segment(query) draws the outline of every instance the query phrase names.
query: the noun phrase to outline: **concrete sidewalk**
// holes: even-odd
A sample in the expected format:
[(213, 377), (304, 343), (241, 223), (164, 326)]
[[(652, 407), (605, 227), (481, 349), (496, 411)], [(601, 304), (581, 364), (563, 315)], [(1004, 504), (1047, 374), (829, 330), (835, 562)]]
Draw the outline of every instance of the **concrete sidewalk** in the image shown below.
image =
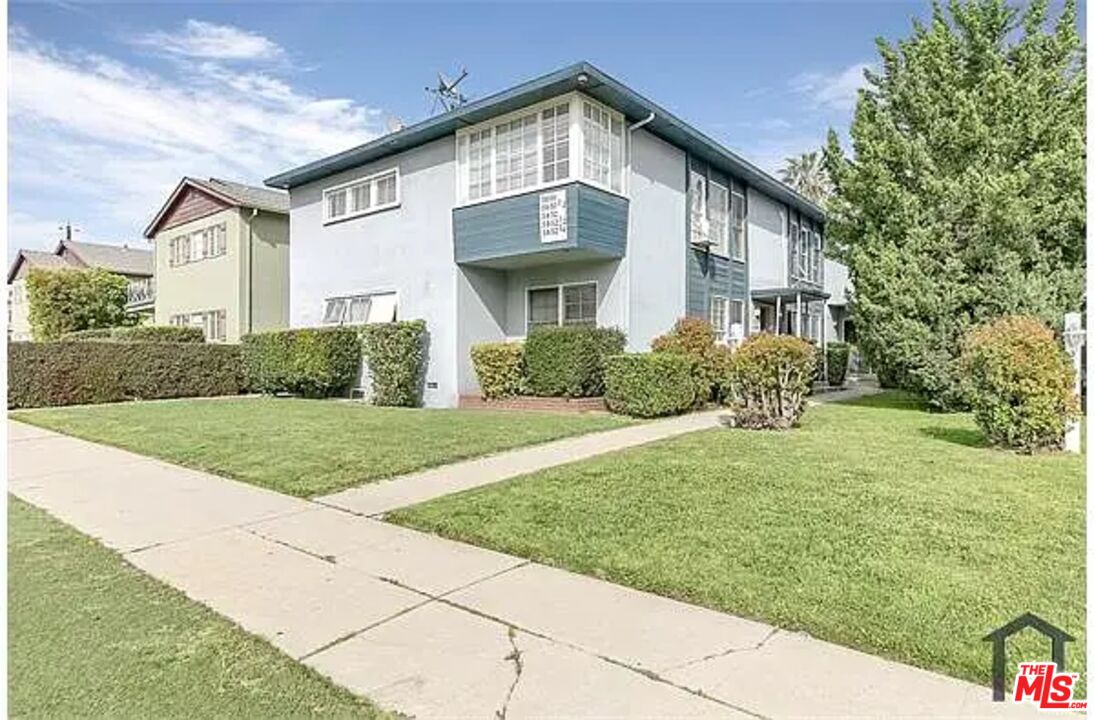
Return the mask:
[(990, 690), (742, 619), (391, 525), (372, 519), (9, 421), (9, 491), (118, 550), (130, 562), (263, 637), (287, 653), (382, 706), (418, 717), (518, 718), (544, 715), (573, 717), (1008, 716), (1033, 716), (1034, 710), (990, 703)]

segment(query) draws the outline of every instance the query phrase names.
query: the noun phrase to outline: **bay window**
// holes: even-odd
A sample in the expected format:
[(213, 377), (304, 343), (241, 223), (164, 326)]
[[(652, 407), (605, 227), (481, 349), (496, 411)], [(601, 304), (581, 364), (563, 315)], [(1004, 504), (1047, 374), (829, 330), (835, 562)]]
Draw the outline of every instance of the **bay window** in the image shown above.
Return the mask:
[(624, 193), (625, 146), (624, 117), (620, 114), (576, 92), (457, 132), (457, 156), (460, 203), (468, 203), (508, 195), (572, 180), (581, 180), (618, 194)]

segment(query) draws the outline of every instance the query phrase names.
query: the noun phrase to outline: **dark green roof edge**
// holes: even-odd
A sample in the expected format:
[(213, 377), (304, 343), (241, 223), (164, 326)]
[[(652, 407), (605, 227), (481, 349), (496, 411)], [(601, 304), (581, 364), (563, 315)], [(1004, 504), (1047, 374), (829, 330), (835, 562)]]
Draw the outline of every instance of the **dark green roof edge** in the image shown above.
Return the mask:
[[(826, 216), (821, 208), (763, 170), (587, 62), (579, 62), (572, 65), (497, 93), (343, 152), (304, 165), (268, 178), (265, 182), (268, 186), (287, 189), (424, 144), (448, 135), (465, 126), (475, 124), (565, 92), (579, 90), (623, 112), (631, 122), (645, 119), (652, 111), (656, 117), (644, 129), (722, 170), (738, 177), (759, 190), (816, 219), (823, 220)], [(584, 74), (588, 82), (582, 83), (577, 79)]]

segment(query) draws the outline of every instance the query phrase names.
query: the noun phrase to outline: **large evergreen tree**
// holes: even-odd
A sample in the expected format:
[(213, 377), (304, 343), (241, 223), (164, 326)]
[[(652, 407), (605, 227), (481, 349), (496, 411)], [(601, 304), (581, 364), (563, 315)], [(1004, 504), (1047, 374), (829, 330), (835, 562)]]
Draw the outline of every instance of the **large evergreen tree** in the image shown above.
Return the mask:
[(853, 157), (848, 159), (831, 131), (824, 158), (836, 192), (829, 202), (828, 236), (833, 250), (848, 264), (853, 281), (858, 334), (864, 351), (883, 375), (926, 396), (937, 408), (954, 408), (961, 404), (956, 364), (960, 339), (971, 324), (1007, 313), (1034, 314), (1059, 327), (1063, 312), (1080, 309), (1084, 302), (1085, 246), (1085, 50), (1077, 31), (1076, 0), (1068, 0), (1054, 24), (1047, 18), (1047, 0), (1034, 0), (1022, 12), (1000, 0), (953, 0), (945, 10), (936, 3), (930, 24), (915, 22), (911, 36), (894, 44), (879, 39), (880, 69), (867, 73), (867, 85), (860, 93), (851, 129)]

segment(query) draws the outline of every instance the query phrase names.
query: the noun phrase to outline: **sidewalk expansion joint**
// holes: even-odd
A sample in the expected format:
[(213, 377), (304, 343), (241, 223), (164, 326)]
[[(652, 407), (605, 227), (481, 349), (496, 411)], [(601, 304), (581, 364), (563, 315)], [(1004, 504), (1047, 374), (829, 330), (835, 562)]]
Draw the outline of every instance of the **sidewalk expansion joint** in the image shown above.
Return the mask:
[(496, 713), (496, 720), (506, 720), (508, 709), (513, 697), (515, 691), (521, 679), (524, 667), (523, 662), (523, 655), (516, 642), (516, 629), (511, 625), (507, 627), (507, 634), (509, 642), (512, 648), (511, 652), (505, 656), (504, 660), (514, 663), (514, 678), (507, 692), (501, 708)]
[(238, 529), (251, 535), (294, 551), (329, 564), (336, 565), (337, 561), (336, 556), (332, 555), (323, 555), (298, 546), (283, 540), (263, 534), (257, 530), (247, 526), (238, 526)]
[(435, 601), (428, 596), (420, 602), (406, 607), (390, 615), (356, 630), (350, 632), (318, 647), (296, 658), (298, 662), (303, 662), (336, 646), (409, 613)]

